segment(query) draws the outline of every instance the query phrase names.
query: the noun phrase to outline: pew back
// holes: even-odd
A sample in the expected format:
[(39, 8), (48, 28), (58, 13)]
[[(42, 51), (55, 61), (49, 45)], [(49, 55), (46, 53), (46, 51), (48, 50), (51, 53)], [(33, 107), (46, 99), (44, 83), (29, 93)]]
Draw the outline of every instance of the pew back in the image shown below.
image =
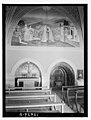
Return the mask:
[(45, 86), (41, 87), (10, 87), (6, 88), (6, 91), (15, 90), (34, 90), (43, 89), (47, 89), (47, 87)]
[(16, 96), (21, 95), (19, 96), (24, 95), (25, 96), (26, 95), (39, 94), (51, 94), (51, 89), (47, 89), (37, 90), (27, 90), (23, 89), (25, 90), (15, 90), (5, 91), (7, 96)]
[(63, 98), (64, 100), (74, 111), (79, 112), (78, 106), (80, 106), (78, 104), (84, 105), (83, 96), (84, 98), (84, 91), (83, 93), (84, 89), (84, 86), (65, 86), (62, 88)]
[(42, 95), (38, 95), (24, 96), (6, 96), (6, 105), (10, 105), (17, 104), (18, 105), (22, 103), (22, 106), (24, 104), (28, 104), (32, 103), (36, 102), (35, 103), (47, 102), (51, 101), (49, 102), (56, 102), (56, 94), (43, 94), (45, 95), (40, 94)]
[[(57, 107), (57, 109), (59, 105), (60, 109), (59, 112), (63, 112), (63, 107), (64, 103), (60, 102), (57, 102), (56, 99), (56, 94), (51, 94), (51, 89), (43, 89), (41, 90), (37, 89), (39, 90), (29, 89), (18, 90), (12, 89), (8, 89), (10, 90), (6, 90), (6, 111), (31, 111), (33, 107), (34, 112), (35, 111), (38, 109), (40, 109), (36, 112), (41, 111), (41, 109), (43, 109), (47, 107), (48, 109), (51, 108), (51, 110), (56, 111), (54, 112), (59, 111), (55, 108)], [(49, 112), (53, 112), (51, 111), (49, 110)], [(47, 108), (46, 111), (48, 111)]]
[[(6, 111), (10, 110), (19, 109), (17, 110), (23, 109), (27, 109), (27, 113), (28, 111), (28, 109), (33, 108), (46, 107), (53, 107), (51, 108), (55, 107), (56, 110), (56, 106), (60, 106), (60, 111), (59, 112), (63, 113), (63, 107), (64, 103), (58, 102), (44, 102), (42, 103), (34, 103), (27, 105), (12, 105), (6, 106)], [(54, 111), (54, 110), (53, 109), (53, 111)], [(37, 110), (37, 112), (38, 112), (38, 111)]]
[(78, 105), (79, 103), (80, 107), (82, 107), (84, 110), (84, 90), (79, 90), (77, 91), (76, 92), (76, 101)]
[(62, 91), (63, 99), (66, 103), (68, 100), (66, 100), (70, 97), (73, 97), (71, 96), (75, 97), (75, 91), (80, 90), (85, 88), (82, 86), (62, 86)]

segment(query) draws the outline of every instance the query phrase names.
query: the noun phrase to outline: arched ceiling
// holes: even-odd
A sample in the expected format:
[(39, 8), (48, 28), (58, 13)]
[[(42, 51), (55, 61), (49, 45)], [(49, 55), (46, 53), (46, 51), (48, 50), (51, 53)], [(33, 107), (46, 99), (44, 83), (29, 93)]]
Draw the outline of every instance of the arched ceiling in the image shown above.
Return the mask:
[(53, 5), (49, 6), (33, 6), (29, 5), (25, 6), (18, 5), (20, 6), (12, 6), (8, 5), (10, 6), (6, 6), (6, 28), (7, 34), (8, 39), (12, 39), (10, 37), (11, 34), (12, 36), (12, 32), (17, 24), (18, 24), (19, 20), (23, 19), (25, 22), (30, 24), (35, 23), (41, 22), (44, 23), (44, 24), (50, 22), (48, 23), (52, 22), (51, 23), (61, 19), (64, 18), (73, 23), (76, 27), (80, 27), (81, 29), (81, 24), (80, 17), (79, 13), (78, 6), (51, 6)]
[(7, 7), (6, 12), (7, 12), (6, 16), (7, 22), (9, 22), (11, 18), (11, 22), (13, 22), (19, 18), (21, 17), (22, 19), (23, 15), (25, 17), (33, 17), (40, 18), (41, 16), (41, 19), (45, 19), (46, 18), (46, 14), (48, 19), (54, 19), (52, 18), (58, 19), (56, 18), (66, 17), (70, 19), (71, 18), (72, 18), (80, 25), (80, 18), (78, 8), (77, 6), (7, 6), (6, 9)]

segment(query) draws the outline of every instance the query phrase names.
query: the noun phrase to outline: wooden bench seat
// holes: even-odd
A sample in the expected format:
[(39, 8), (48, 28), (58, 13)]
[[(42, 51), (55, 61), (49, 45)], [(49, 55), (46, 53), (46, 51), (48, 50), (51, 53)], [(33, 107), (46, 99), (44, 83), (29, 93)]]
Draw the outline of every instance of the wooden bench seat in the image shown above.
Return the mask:
[(79, 104), (80, 106), (80, 110), (78, 107), (78, 111), (81, 112), (81, 108), (85, 109), (84, 108), (84, 90), (79, 90), (77, 91), (76, 92), (76, 104)]
[(68, 88), (67, 91), (67, 97), (68, 103), (72, 102), (73, 100), (73, 103), (76, 99), (76, 92), (82, 90), (84, 90), (84, 87), (75, 87), (73, 88)]
[(40, 94), (42, 95), (37, 95), (25, 96), (6, 96), (6, 99), (15, 99), (13, 100), (18, 99), (29, 99), (36, 98), (34, 99), (41, 97), (39, 98), (43, 97), (41, 98), (48, 97), (55, 97), (55, 95), (53, 94), (43, 94), (45, 95)]
[(84, 88), (84, 86), (62, 86), (62, 94), (65, 90), (66, 92), (68, 88), (71, 89), (71, 88), (76, 89)]
[(75, 91), (79, 90), (84, 89), (84, 86), (62, 86), (62, 90), (63, 100), (66, 102), (68, 102), (67, 98), (68, 100), (68, 97), (74, 97), (75, 95)]
[(84, 87), (76, 87), (72, 88), (68, 88), (67, 91), (67, 98), (69, 99), (74, 97), (75, 99), (76, 95), (76, 92), (79, 91), (84, 90)]
[(18, 108), (14, 109), (16, 108), (12, 109), (8, 109), (5, 111), (10, 112), (12, 112), (10, 111), (15, 112), (20, 112), (18, 113), (22, 112), (25, 113), (25, 112), (38, 113), (60, 113), (60, 111), (54, 108), (53, 110), (53, 107), (49, 106), (46, 107), (39, 107), (35, 108), (37, 107), (33, 108), (27, 108), (29, 109), (25, 108), (20, 108), (16, 109)]
[(32, 90), (43, 89), (47, 89), (46, 85), (45, 87), (8, 87), (7, 86), (6, 91), (15, 90)]
[[(45, 110), (48, 111), (49, 111), (50, 108), (52, 109), (50, 111), (56, 111), (56, 106), (57, 108), (61, 107), (60, 108), (59, 112), (63, 112), (63, 108), (64, 102), (56, 102), (56, 94), (51, 94), (51, 89), (34, 90), (27, 90), (23, 89), (25, 90), (10, 90), (8, 91), (7, 89), (6, 94), (6, 111), (22, 111), (26, 110), (27, 111), (32, 111), (30, 110), (35, 108), (35, 112), (37, 108), (41, 108), (40, 109), (39, 111), (41, 111), (42, 107), (43, 109), (47, 107), (48, 109)], [(44, 109), (43, 111), (45, 111)]]
[(5, 91), (6, 95), (11, 95), (15, 96), (20, 95), (26, 95), (24, 94), (29, 95), (30, 93), (30, 95), (35, 93), (36, 94), (51, 94), (51, 89), (47, 89), (37, 90), (27, 90), (23, 89), (25, 90), (15, 90)]
[(7, 109), (12, 109), (10, 110), (17, 109), (21, 109), (19, 108), (27, 109), (27, 112), (29, 108), (33, 108), (42, 107), (49, 107), (47, 106), (51, 107), (55, 107), (56, 110), (56, 106), (60, 106), (60, 112), (64, 113), (63, 112), (63, 107), (64, 103), (60, 102), (44, 102), (42, 103), (34, 103), (27, 105), (10, 105), (8, 106), (7, 104), (6, 109), (7, 112)]
[[(57, 110), (52, 111), (44, 110), (46, 111), (41, 110), (43, 111), (34, 111), (35, 113), (61, 113)], [(33, 111), (32, 111), (32, 112), (33, 112)]]
[(46, 102), (51, 101), (57, 102), (56, 101), (56, 94), (48, 94), (50, 95), (46, 94), (42, 95), (41, 93), (41, 95), (37, 95), (25, 96), (6, 96), (6, 105), (9, 104), (9, 105), (12, 104), (10, 105), (14, 104), (18, 104), (22, 103), (23, 104), (27, 103), (28, 104), (29, 102), (29, 105), (31, 101), (31, 103), (38, 102), (43, 102), (43, 100), (48, 101)]
[[(78, 107), (76, 99), (76, 92), (79, 91), (84, 90), (84, 86), (64, 86), (62, 89), (63, 96), (63, 100), (73, 109), (78, 112)], [(80, 95), (79, 93), (79, 97), (82, 97)]]

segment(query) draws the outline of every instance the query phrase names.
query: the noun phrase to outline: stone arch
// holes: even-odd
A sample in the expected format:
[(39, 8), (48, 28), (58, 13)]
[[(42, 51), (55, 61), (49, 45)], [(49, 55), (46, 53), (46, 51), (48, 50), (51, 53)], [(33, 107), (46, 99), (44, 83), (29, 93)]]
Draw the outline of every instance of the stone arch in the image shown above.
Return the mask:
[[(67, 64), (73, 69), (74, 73), (74, 79), (76, 80), (77, 69), (75, 65), (73, 64), (74, 63), (69, 60), (65, 59), (59, 59), (61, 60), (57, 60), (50, 65), (48, 69), (47, 75), (48, 81), (48, 85), (50, 88), (50, 78), (51, 72), (56, 65), (60, 63), (66, 63)], [(75, 83), (74, 82), (74, 84), (75, 84)]]
[(44, 71), (41, 64), (39, 62), (32, 58), (24, 58), (20, 59), (17, 63), (16, 61), (16, 64), (12, 67), (11, 74), (14, 75), (17, 68), (23, 63), (27, 61), (29, 61), (33, 63), (39, 67), (40, 71), (44, 74)]
[[(11, 75), (15, 77), (15, 73), (18, 67), (23, 63), (28, 61), (35, 64), (39, 69), (41, 73), (41, 77), (43, 81), (44, 75), (44, 71), (42, 66), (39, 62), (34, 59), (30, 58), (23, 58), (21, 59), (17, 62), (16, 63), (12, 68), (11, 73)], [(42, 83), (43, 83), (43, 82), (42, 81)]]

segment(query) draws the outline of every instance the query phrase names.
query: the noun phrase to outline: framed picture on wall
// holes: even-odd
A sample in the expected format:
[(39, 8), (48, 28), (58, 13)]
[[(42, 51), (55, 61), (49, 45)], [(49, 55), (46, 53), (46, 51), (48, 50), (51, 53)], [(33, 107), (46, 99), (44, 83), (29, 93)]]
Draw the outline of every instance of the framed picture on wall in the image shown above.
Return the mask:
[(80, 80), (78, 79), (83, 79), (83, 71), (84, 70), (81, 69), (77, 70), (77, 79)]

